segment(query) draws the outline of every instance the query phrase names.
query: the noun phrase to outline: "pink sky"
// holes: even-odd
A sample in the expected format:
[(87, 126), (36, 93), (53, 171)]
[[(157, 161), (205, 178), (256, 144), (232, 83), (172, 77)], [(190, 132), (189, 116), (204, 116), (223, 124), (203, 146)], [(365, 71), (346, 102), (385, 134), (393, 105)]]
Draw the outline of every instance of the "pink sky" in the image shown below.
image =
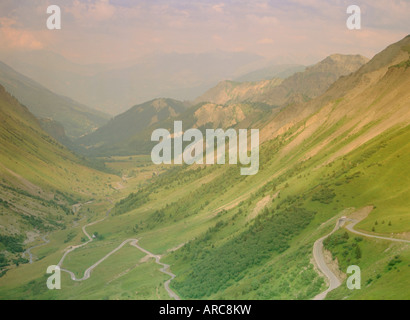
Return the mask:
[[(227, 51), (243, 51), (259, 54), (269, 59), (280, 58), (297, 63), (308, 64), (333, 53), (358, 53), (370, 57), (388, 45), (399, 40), (409, 33), (410, 1), (396, 0), (371, 0), (354, 2), (362, 8), (362, 31), (351, 31), (346, 28), (346, 8), (353, 2), (341, 0), (329, 1), (321, 0), (261, 1), (260, 0), (202, 1), (151, 0), (143, 1), (119, 0), (96, 0), (90, 1), (64, 0), (2, 0), (0, 6), (0, 50), (5, 51), (45, 49), (59, 53), (73, 61), (85, 63), (96, 62), (113, 62), (135, 60), (146, 54), (168, 52), (191, 53), (209, 52), (218, 50)], [(62, 10), (62, 30), (52, 31), (46, 29), (47, 5), (58, 4)]]

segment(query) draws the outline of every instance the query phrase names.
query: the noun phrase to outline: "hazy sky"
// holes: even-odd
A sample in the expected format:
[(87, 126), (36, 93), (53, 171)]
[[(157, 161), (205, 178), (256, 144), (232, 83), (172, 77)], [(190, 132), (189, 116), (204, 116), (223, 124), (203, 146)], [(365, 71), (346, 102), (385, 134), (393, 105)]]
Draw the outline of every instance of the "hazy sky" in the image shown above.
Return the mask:
[[(348, 0), (292, 0), (288, 1), (238, 0), (221, 1), (207, 0), (54, 0), (0, 0), (0, 51), (49, 49), (77, 62), (111, 62), (133, 60), (146, 54), (168, 52), (191, 53), (218, 51), (244, 51), (258, 54), (269, 58), (284, 57), (295, 62), (311, 63), (332, 53), (358, 53), (371, 57), (389, 44), (399, 40), (410, 33), (410, 1), (400, 0)], [(352, 4), (360, 5), (362, 12), (362, 31), (351, 31), (346, 28), (347, 7)], [(51, 31), (46, 28), (47, 6), (53, 4), (59, 5), (62, 10), (62, 30)]]

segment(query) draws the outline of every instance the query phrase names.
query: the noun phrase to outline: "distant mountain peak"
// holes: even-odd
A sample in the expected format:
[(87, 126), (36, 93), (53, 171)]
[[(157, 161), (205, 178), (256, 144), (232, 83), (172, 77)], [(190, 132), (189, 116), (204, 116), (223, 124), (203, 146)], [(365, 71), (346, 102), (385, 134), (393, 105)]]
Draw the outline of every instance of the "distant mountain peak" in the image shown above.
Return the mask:
[(241, 102), (248, 101), (265, 103), (274, 106), (281, 106), (301, 100), (301, 97), (308, 99), (316, 97), (326, 91), (330, 86), (334, 82), (341, 76), (347, 75), (357, 70), (370, 60), (360, 55), (355, 55), (333, 54), (314, 65), (308, 67), (302, 72), (296, 73), (284, 80), (273, 78), (275, 79), (239, 83), (226, 80), (221, 82), (216, 86), (195, 100), (195, 103), (206, 102), (211, 102), (219, 104), (225, 104), (229, 102)]

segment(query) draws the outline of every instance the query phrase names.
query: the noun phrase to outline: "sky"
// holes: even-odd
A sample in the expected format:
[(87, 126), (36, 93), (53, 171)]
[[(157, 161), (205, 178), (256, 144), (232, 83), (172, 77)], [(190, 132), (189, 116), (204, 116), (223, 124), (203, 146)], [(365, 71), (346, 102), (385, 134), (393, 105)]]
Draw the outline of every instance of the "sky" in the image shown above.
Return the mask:
[[(0, 0), (0, 50), (6, 52), (38, 50), (50, 50), (78, 63), (111, 63), (137, 60), (141, 57), (155, 53), (200, 53), (218, 51), (255, 53), (269, 59), (285, 60), (294, 63), (309, 64), (334, 53), (357, 53), (370, 57), (410, 33), (410, 0), (333, 0), (271, 0), (232, 0), (226, 1), (202, 0), (24, 0)], [(362, 12), (362, 30), (348, 30), (346, 26), (347, 15), (346, 10), (350, 4), (358, 5)], [(48, 5), (59, 5), (62, 11), (62, 30), (48, 30), (46, 26)]]

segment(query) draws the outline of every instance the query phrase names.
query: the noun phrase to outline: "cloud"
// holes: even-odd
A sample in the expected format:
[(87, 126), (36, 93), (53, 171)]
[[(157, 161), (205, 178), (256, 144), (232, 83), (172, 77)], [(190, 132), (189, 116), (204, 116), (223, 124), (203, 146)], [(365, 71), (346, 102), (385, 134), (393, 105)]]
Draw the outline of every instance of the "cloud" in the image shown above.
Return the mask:
[(38, 50), (43, 48), (42, 42), (38, 40), (34, 32), (28, 30), (20, 29), (16, 28), (17, 22), (16, 20), (6, 17), (2, 17), (0, 20), (0, 47), (4, 49), (17, 49)]
[(273, 44), (274, 42), (274, 40), (270, 38), (262, 38), (264, 39), (260, 39), (258, 42), (258, 44)]
[(220, 3), (220, 4), (213, 5), (212, 8), (215, 11), (219, 13), (223, 13), (224, 11), (225, 4), (224, 3)]
[(65, 11), (72, 14), (75, 19), (92, 23), (106, 21), (112, 19), (118, 10), (115, 6), (111, 5), (109, 0), (97, 0), (94, 2), (87, 1), (85, 2), (81, 2), (78, 0), (74, 0), (71, 6), (66, 7)]
[(279, 21), (275, 16), (271, 15), (264, 15), (250, 14), (246, 16), (247, 22), (253, 25), (258, 25), (265, 28), (277, 26), (280, 22)]
[[(270, 59), (294, 53), (295, 59), (301, 63), (311, 63), (327, 54), (335, 52), (355, 52), (370, 56), (387, 44), (398, 40), (408, 32), (408, 19), (410, 12), (410, 1), (392, 0), (387, 6), (385, 0), (359, 0), (362, 11), (362, 29), (360, 33), (349, 32), (346, 28), (346, 7), (353, 3), (349, 0), (328, 1), (324, 0), (254, 0), (250, 1), (236, 0), (138, 0), (38, 0), (34, 1), (20, 0), (0, 0), (0, 42), (2, 46), (26, 48), (51, 48), (68, 57), (77, 60), (108, 62), (112, 60), (133, 60), (148, 54), (162, 52), (198, 53), (216, 50), (229, 51), (240, 50), (265, 56)], [(61, 6), (63, 31), (56, 33), (45, 30), (46, 8), (51, 3)], [(303, 56), (315, 57), (304, 61)]]

